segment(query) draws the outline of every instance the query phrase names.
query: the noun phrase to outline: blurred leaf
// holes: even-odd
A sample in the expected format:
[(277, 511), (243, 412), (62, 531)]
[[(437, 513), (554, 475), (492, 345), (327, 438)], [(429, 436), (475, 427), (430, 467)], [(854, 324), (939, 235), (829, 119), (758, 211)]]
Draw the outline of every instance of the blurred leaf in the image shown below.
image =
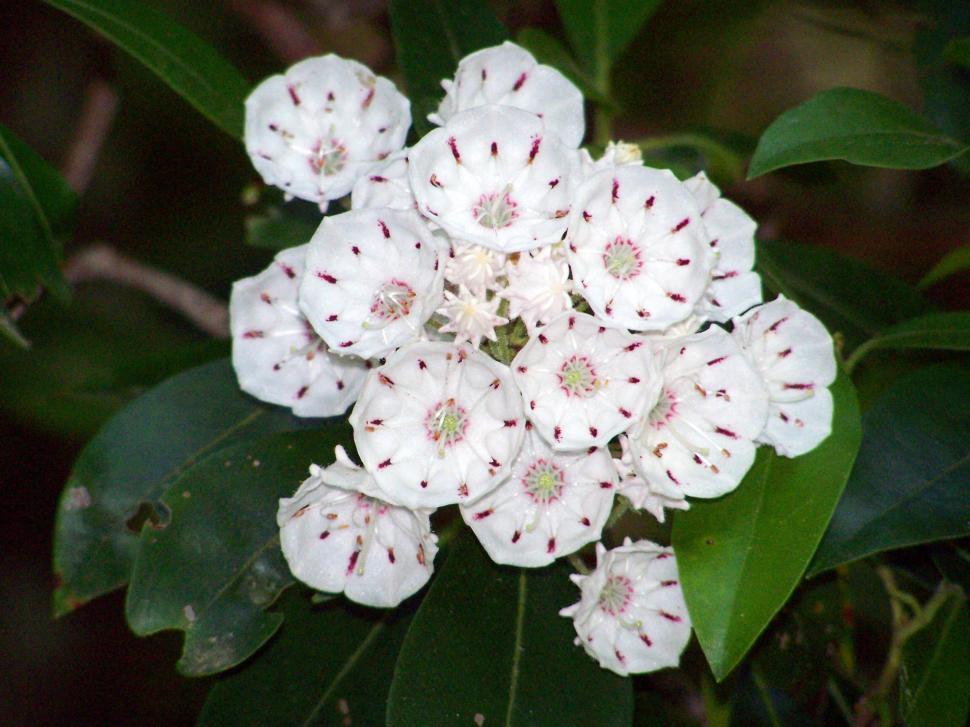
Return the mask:
[(731, 708), (730, 723), (733, 727), (750, 727), (754, 725), (770, 725), (774, 727), (807, 727), (814, 724), (787, 693), (768, 684), (756, 667), (745, 666), (741, 671), (740, 677), (735, 686)]
[(921, 289), (927, 288), (948, 277), (966, 270), (970, 270), (970, 244), (953, 250), (948, 253), (928, 272), (922, 278), (916, 286)]
[(723, 680), (741, 660), (796, 587), (823, 534), (851, 470), (861, 438), (858, 406), (852, 384), (846, 375), (841, 373), (832, 388), (835, 405), (832, 434), (818, 448), (806, 455), (793, 459), (778, 456), (768, 447), (760, 448), (754, 465), (736, 491), (712, 501), (693, 501), (689, 511), (674, 514), (673, 542), (686, 601), (696, 633), (716, 679)]
[(206, 42), (162, 13), (135, 0), (43, 0), (49, 4), (69, 14), (103, 35), (142, 63), (220, 128), (236, 138), (242, 138), (244, 118), (244, 101), (252, 87), (239, 71)]
[(630, 725), (632, 717), (633, 700), (631, 682), (599, 667), (583, 650), (572, 643), (576, 636), (571, 620), (558, 616), (558, 610), (578, 600), (580, 594), (567, 578), (570, 571), (564, 564), (542, 569), (516, 569), (494, 565), (467, 529), (458, 539), (420, 607), (404, 641), (396, 666), (388, 703), (387, 725), (397, 726), (483, 723), (509, 725), (560, 724)]
[(750, 163), (748, 179), (752, 179), (782, 167), (824, 160), (842, 160), (861, 165), (902, 169), (924, 169), (940, 165), (965, 153), (968, 145), (947, 136), (928, 121), (897, 102), (872, 92), (849, 88), (838, 88), (821, 92), (811, 99), (779, 116), (763, 133)]
[(304, 207), (295, 208), (291, 203), (284, 206), (270, 206), (264, 212), (246, 217), (245, 225), (245, 241), (250, 246), (274, 250), (279, 250), (308, 243), (319, 225), (321, 218), (318, 208), (315, 215), (308, 214)]
[(8, 130), (0, 125), (0, 302), (14, 295), (30, 301), (35, 297), (38, 284), (42, 284), (63, 301), (69, 297), (69, 291), (59, 268), (63, 237), (70, 236), (78, 198), (58, 172)]
[(580, 67), (567, 48), (555, 37), (540, 29), (528, 27), (520, 30), (516, 36), (516, 42), (531, 52), (540, 63), (556, 68), (579, 88), (587, 100), (603, 105), (615, 111), (617, 107), (616, 101), (596, 88), (588, 73)]
[(143, 525), (126, 601), (126, 616), (131, 630), (143, 636), (167, 629), (183, 629), (186, 639), (178, 668), (186, 676), (202, 676), (217, 673), (243, 662), (275, 632), (284, 618), (281, 613), (265, 611), (294, 580), (280, 549), (276, 512), (279, 498), (290, 496), (307, 476), (309, 464), (330, 458), (335, 445), (348, 442), (352, 434), (347, 423), (334, 421), (324, 429), (301, 432), (283, 432), (220, 449), (184, 471), (161, 497), (162, 506), (170, 513), (168, 523)]
[(596, 75), (608, 72), (613, 63), (634, 39), (647, 19), (652, 16), (660, 4), (660, 0), (594, 0), (590, 2), (583, 0), (556, 0), (556, 5), (567, 36), (579, 59)]
[(945, 579), (957, 584), (963, 588), (965, 593), (970, 593), (970, 551), (967, 547), (970, 543), (965, 543), (963, 547), (957, 542), (949, 541), (933, 546), (930, 552), (934, 564)]
[(811, 576), (831, 568), (885, 550), (970, 534), (970, 503), (966, 497), (970, 469), (970, 368), (947, 364), (926, 367), (899, 379), (863, 417), (863, 439), (856, 465), (838, 507), (808, 572)]
[(918, 632), (904, 644), (900, 676), (900, 715), (910, 727), (962, 727), (966, 725), (970, 703), (970, 611), (965, 597), (960, 595), (950, 599), (940, 608), (931, 624)]
[(907, 320), (883, 330), (878, 335), (859, 346), (846, 363), (848, 370), (852, 371), (857, 363), (871, 351), (881, 349), (926, 349), (963, 351), (970, 350), (970, 312), (942, 312), (932, 313), (916, 318)]
[(200, 727), (234, 726), (248, 724), (275, 725), (380, 725), (385, 723), (386, 702), (397, 655), (410, 622), (405, 608), (388, 611), (369, 609), (336, 598), (320, 606), (313, 604), (307, 592), (301, 589), (293, 589), (282, 597), (280, 610), (285, 617), (280, 633), (257, 657), (241, 669), (221, 678), (211, 690), (199, 719)]
[(820, 318), (832, 332), (840, 332), (845, 338), (846, 350), (850, 350), (894, 323), (931, 312), (933, 307), (911, 286), (881, 271), (829, 249), (792, 242), (773, 241), (759, 243), (756, 266), (768, 288), (793, 300)]
[(724, 141), (704, 132), (696, 131), (646, 138), (636, 142), (644, 153), (650, 153), (659, 150), (682, 148), (691, 149), (702, 155), (706, 173), (716, 184), (723, 185), (739, 180), (743, 177), (745, 158), (746, 154), (739, 149), (733, 147)]
[(399, 67), (403, 73), (411, 106), (414, 129), (418, 135), (423, 135), (433, 127), (425, 116), (435, 111), (443, 95), (440, 81), (454, 76), (459, 61), (473, 51), (500, 44), (508, 38), (508, 32), (486, 3), (476, 0), (389, 0), (390, 18)]
[(30, 344), (20, 331), (12, 317), (4, 310), (0, 307), (0, 334), (16, 345), (23, 349), (30, 349)]
[(98, 596), (127, 583), (138, 543), (138, 531), (128, 525), (142, 508), (157, 515), (157, 500), (180, 474), (208, 453), (239, 440), (262, 434), (304, 428), (321, 422), (293, 417), (286, 409), (264, 405), (241, 392), (228, 360), (221, 360), (181, 373), (144, 394), (111, 419), (82, 450), (60, 499), (54, 533), (54, 571), (59, 583), (54, 593), (54, 615), (61, 615)]
[(949, 62), (970, 68), (970, 38), (959, 38), (949, 42), (944, 51), (944, 56)]

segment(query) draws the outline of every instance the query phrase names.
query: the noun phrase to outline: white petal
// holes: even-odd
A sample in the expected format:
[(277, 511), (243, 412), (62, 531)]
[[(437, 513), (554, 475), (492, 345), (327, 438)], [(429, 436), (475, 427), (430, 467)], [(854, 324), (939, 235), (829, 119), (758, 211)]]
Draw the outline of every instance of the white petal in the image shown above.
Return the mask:
[(796, 457), (811, 451), (829, 436), (832, 427), (833, 407), (833, 400), (830, 389), (817, 389), (811, 397), (797, 402), (781, 403), (771, 402), (766, 427), (757, 441), (773, 445), (778, 454), (787, 457)]
[(351, 198), (351, 209), (357, 209), (366, 207), (381, 208), (389, 208), (401, 210), (416, 210), (416, 202), (412, 193), (407, 172), (408, 166), (407, 150), (405, 149), (388, 157), (385, 161), (373, 167), (369, 172), (358, 179), (353, 188)]

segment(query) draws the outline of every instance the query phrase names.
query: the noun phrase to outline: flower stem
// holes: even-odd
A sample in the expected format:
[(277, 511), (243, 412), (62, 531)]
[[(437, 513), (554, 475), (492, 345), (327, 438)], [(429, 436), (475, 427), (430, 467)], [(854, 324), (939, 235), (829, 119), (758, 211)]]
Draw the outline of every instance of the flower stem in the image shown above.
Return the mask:
[(580, 556), (576, 554), (568, 556), (569, 561), (576, 571), (583, 575), (589, 575), (590, 570)]

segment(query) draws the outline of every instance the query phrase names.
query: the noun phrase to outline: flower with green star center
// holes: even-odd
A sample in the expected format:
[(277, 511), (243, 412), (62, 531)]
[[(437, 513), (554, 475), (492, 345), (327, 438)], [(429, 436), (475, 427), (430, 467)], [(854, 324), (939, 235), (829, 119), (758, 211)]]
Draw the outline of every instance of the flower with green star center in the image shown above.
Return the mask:
[(536, 502), (546, 504), (556, 501), (561, 497), (565, 481), (565, 476), (563, 470), (555, 464), (543, 458), (539, 458), (529, 467), (522, 479), (523, 486), (531, 499)]
[(624, 576), (610, 575), (601, 589), (598, 599), (598, 607), (610, 615), (616, 615), (624, 612), (632, 599), (633, 591), (630, 579)]
[(639, 275), (643, 266), (640, 250), (628, 239), (618, 236), (615, 241), (607, 245), (603, 254), (603, 262), (607, 271), (611, 276), (620, 280), (631, 280)]
[(461, 441), (464, 437), (468, 425), (467, 411), (451, 398), (444, 402), (440, 402), (427, 416), (425, 423), (428, 436), (438, 444), (438, 457), (445, 457), (445, 449)]
[(346, 146), (337, 139), (331, 139), (329, 145), (324, 145), (322, 141), (318, 141), (312, 150), (312, 154), (308, 161), (314, 172), (326, 176), (332, 176), (343, 170), (346, 163), (347, 155)]
[(561, 387), (567, 395), (587, 398), (593, 395), (597, 390), (599, 383), (596, 378), (596, 373), (587, 356), (573, 355), (564, 361), (560, 368), (559, 377)]

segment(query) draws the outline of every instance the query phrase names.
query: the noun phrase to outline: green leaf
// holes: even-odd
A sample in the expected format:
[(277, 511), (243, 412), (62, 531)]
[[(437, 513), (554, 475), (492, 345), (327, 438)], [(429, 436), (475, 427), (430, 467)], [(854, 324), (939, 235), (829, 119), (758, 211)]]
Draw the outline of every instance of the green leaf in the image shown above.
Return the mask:
[(315, 215), (309, 214), (304, 207), (294, 207), (291, 203), (284, 206), (270, 206), (262, 213), (249, 216), (245, 222), (245, 241), (250, 246), (274, 250), (279, 250), (308, 243), (319, 225), (322, 218), (317, 209)]
[(809, 571), (810, 575), (886, 550), (970, 534), (970, 508), (966, 495), (970, 470), (970, 369), (955, 365), (934, 365), (899, 379), (866, 413), (863, 420), (864, 435), (856, 466)]
[(43, 0), (49, 4), (69, 14), (104, 36), (138, 60), (220, 128), (235, 137), (242, 138), (244, 118), (244, 101), (250, 90), (250, 84), (235, 68), (206, 42), (159, 11), (133, 0)]
[(962, 727), (966, 725), (970, 703), (970, 613), (966, 598), (961, 595), (947, 601), (940, 609), (931, 624), (911, 637), (904, 645), (900, 673), (900, 715), (910, 727)]
[(59, 584), (54, 593), (54, 614), (61, 615), (96, 597), (127, 583), (138, 543), (138, 531), (127, 524), (139, 515), (157, 514), (157, 500), (182, 472), (211, 451), (244, 438), (319, 424), (319, 420), (302, 420), (290, 415), (286, 409), (262, 404), (241, 392), (229, 362), (224, 359), (179, 374), (141, 396), (107, 422), (81, 452), (59, 501), (54, 534), (54, 572)]
[(6, 338), (17, 346), (23, 349), (30, 349), (30, 344), (20, 331), (11, 315), (8, 314), (5, 309), (0, 308), (0, 335)]
[(235, 726), (248, 724), (269, 725), (384, 725), (387, 698), (396, 658), (410, 621), (405, 607), (392, 611), (369, 609), (337, 599), (315, 606), (306, 590), (292, 589), (280, 601), (285, 620), (278, 636), (254, 659), (239, 670), (220, 678), (210, 692), (199, 719), (200, 727)]
[(331, 458), (335, 445), (348, 442), (352, 436), (347, 423), (335, 423), (325, 429), (301, 432), (283, 432), (220, 449), (185, 471), (161, 497), (162, 507), (170, 513), (167, 524), (144, 524), (126, 601), (126, 616), (131, 630), (143, 636), (167, 629), (182, 629), (186, 636), (178, 669), (187, 676), (204, 676), (228, 669), (247, 659), (278, 629), (283, 615), (266, 610), (293, 580), (280, 548), (278, 527), (275, 519), (279, 497), (289, 497), (306, 477), (309, 464)]
[(927, 288), (950, 276), (970, 269), (970, 244), (953, 250), (948, 253), (928, 272), (922, 278), (916, 286), (921, 289)]
[(745, 154), (724, 140), (718, 138), (713, 134), (702, 131), (689, 131), (669, 135), (644, 138), (636, 142), (644, 154), (678, 148), (689, 149), (702, 155), (706, 173), (717, 184), (728, 184), (737, 180), (743, 176)]
[(916, 318), (907, 320), (883, 330), (880, 334), (859, 346), (845, 364), (850, 372), (859, 361), (871, 351), (881, 349), (926, 349), (963, 351), (970, 350), (970, 312), (943, 312), (929, 314)]
[(479, 0), (391, 0), (389, 4), (390, 19), (399, 66), (404, 76), (411, 105), (414, 128), (418, 135), (424, 135), (431, 127), (425, 116), (435, 111), (443, 95), (439, 81), (454, 76), (459, 60), (473, 51), (500, 44), (509, 37), (507, 31), (488, 6)]
[(599, 667), (582, 649), (573, 645), (575, 634), (571, 620), (558, 616), (558, 610), (578, 600), (579, 592), (568, 579), (569, 569), (562, 564), (544, 569), (516, 569), (495, 565), (487, 556), (467, 529), (458, 539), (416, 615), (402, 647), (391, 686), (386, 724), (392, 726), (468, 724), (503, 725), (565, 724), (630, 725), (633, 705), (631, 682)]
[(833, 333), (838, 332), (844, 336), (846, 350), (851, 350), (892, 324), (931, 312), (933, 308), (914, 288), (887, 274), (829, 249), (792, 242), (759, 242), (756, 266), (767, 288), (794, 300), (820, 318)]
[(592, 0), (556, 0), (556, 5), (567, 36), (578, 57), (586, 62), (588, 68), (607, 72), (613, 63), (635, 38), (646, 20), (654, 14), (660, 4), (660, 0)]
[(692, 502), (690, 511), (675, 513), (672, 539), (685, 596), (693, 625), (715, 677), (722, 681), (739, 662), (795, 589), (823, 534), (851, 470), (860, 441), (859, 410), (849, 377), (841, 373), (832, 388), (835, 404), (832, 435), (811, 453), (794, 459), (780, 457), (767, 447), (760, 448), (756, 462), (737, 490), (717, 500)]
[(944, 51), (944, 56), (947, 61), (959, 65), (970, 68), (970, 38), (961, 38), (952, 40), (948, 43)]
[(73, 226), (77, 197), (60, 174), (6, 128), (0, 126), (0, 301), (15, 295), (27, 300), (35, 298), (37, 284), (42, 284), (64, 301), (70, 296), (59, 267), (63, 239), (69, 236)]
[(811, 99), (779, 116), (765, 131), (760, 139), (749, 167), (748, 180), (783, 167), (825, 160), (841, 160), (860, 165), (901, 169), (924, 169), (940, 165), (965, 153), (968, 145), (947, 136), (928, 121), (897, 102), (872, 92), (849, 88), (837, 88), (821, 92)]
[(615, 110), (617, 105), (616, 101), (596, 88), (592, 79), (585, 70), (581, 68), (565, 46), (555, 37), (540, 29), (528, 27), (520, 30), (516, 36), (516, 42), (531, 52), (540, 63), (556, 68), (579, 88), (587, 100), (604, 105)]

